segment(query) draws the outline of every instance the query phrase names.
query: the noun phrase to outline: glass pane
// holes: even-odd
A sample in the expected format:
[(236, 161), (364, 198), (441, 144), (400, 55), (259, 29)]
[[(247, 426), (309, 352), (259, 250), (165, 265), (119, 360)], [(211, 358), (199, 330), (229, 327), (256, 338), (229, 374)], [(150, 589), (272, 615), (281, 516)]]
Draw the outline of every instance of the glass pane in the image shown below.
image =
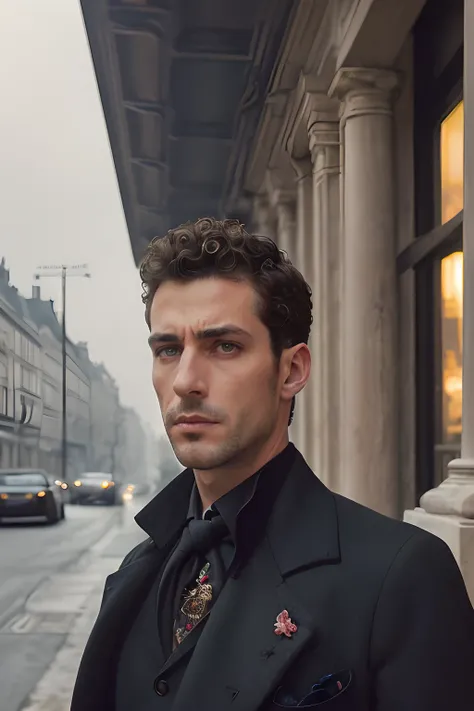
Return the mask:
[(443, 224), (448, 221), (463, 209), (463, 183), (464, 161), (464, 105), (461, 101), (441, 124), (441, 215)]
[(441, 266), (442, 322), (441, 327), (442, 350), (443, 436), (443, 443), (460, 443), (462, 424), (462, 338), (463, 314), (463, 252), (456, 252), (442, 259)]
[(17, 486), (22, 487), (26, 486), (39, 487), (47, 486), (47, 481), (41, 473), (23, 473), (5, 472), (0, 475), (0, 485), (11, 487)]

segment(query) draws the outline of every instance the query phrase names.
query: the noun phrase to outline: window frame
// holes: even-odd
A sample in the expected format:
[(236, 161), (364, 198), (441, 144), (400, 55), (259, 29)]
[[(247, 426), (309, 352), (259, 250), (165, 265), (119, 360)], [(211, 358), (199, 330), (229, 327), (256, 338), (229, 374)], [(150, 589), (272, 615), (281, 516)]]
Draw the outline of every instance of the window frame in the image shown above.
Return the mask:
[(463, 210), (445, 224), (441, 224), (441, 183), (440, 138), (442, 122), (463, 98), (463, 37), (460, 38), (460, 45), (437, 77), (433, 77), (434, 56), (443, 40), (437, 39), (438, 45), (429, 45), (428, 39), (434, 15), (439, 11), (439, 2), (432, 2), (427, 5), (414, 31), (414, 135), (415, 191), (415, 240), (397, 256), (397, 269), (399, 276), (411, 268), (415, 273), (415, 392), (416, 454), (415, 491), (416, 499), (440, 483), (439, 466), (440, 443), (439, 438), (442, 403), (441, 340), (441, 258), (456, 251), (462, 251)]

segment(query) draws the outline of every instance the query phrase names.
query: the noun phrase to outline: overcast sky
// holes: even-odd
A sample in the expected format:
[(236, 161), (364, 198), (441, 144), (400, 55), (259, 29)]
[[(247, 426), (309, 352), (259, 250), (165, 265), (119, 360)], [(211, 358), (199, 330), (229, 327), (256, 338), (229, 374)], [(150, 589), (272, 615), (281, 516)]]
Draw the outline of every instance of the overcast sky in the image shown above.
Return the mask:
[[(11, 280), (25, 296), (31, 296), (32, 276), (37, 265), (54, 263), (89, 263), (92, 279), (71, 279), (68, 284), (68, 334), (74, 340), (88, 341), (92, 359), (104, 363), (119, 385), (123, 402), (134, 407), (157, 432), (162, 432), (162, 422), (151, 385), (151, 358), (146, 344), (147, 330), (144, 324), (140, 282), (133, 260), (102, 111), (78, 0), (0, 0), (0, 257), (4, 255), (11, 270)], [(42, 279), (42, 296), (57, 300), (60, 294), (59, 279)]]

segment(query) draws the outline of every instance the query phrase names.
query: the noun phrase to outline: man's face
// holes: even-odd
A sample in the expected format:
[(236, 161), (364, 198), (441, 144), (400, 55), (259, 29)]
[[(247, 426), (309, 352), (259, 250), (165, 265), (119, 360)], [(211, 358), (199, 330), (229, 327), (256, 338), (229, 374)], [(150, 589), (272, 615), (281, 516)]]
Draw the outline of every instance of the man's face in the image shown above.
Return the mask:
[(219, 278), (206, 278), (189, 282), (169, 281), (160, 286), (154, 297), (150, 314), (150, 344), (153, 354), (153, 384), (158, 397), (167, 433), (176, 454), (183, 466), (199, 470), (238, 465), (250, 460), (270, 438), (278, 423), (287, 416), (280, 395), (282, 374), (271, 348), (269, 332), (257, 315), (257, 294), (247, 281), (237, 282)]

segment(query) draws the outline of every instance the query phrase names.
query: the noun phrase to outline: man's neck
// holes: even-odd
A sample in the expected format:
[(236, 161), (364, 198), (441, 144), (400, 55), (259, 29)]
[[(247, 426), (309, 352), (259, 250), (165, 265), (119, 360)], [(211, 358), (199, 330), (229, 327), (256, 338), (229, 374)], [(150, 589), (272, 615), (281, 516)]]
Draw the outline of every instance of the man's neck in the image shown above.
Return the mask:
[(218, 469), (208, 470), (194, 470), (196, 485), (201, 499), (203, 511), (209, 508), (214, 503), (227, 493), (252, 476), (266, 464), (283, 451), (289, 442), (287, 434), (286, 436), (274, 442), (270, 443), (265, 447), (260, 450), (259, 454), (246, 464), (239, 463), (234, 466), (230, 464)]

